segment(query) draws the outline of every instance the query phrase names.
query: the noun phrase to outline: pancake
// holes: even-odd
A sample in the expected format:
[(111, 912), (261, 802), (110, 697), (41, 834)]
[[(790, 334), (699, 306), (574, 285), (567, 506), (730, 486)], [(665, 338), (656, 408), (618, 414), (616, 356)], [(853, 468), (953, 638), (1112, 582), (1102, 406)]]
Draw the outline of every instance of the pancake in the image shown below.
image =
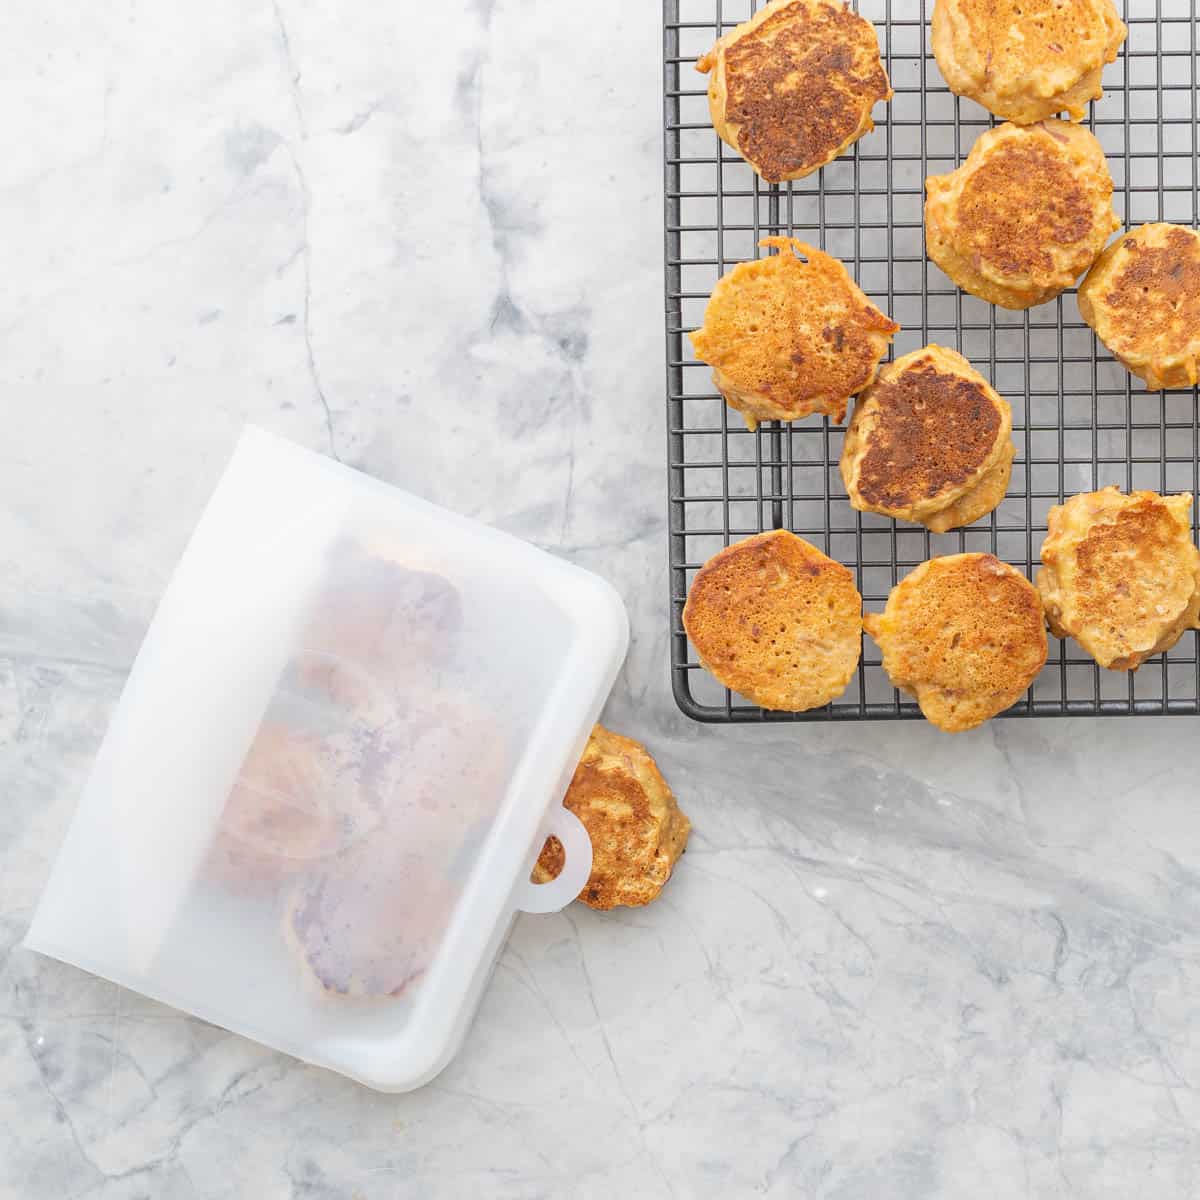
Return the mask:
[(914, 696), (927, 720), (949, 733), (972, 729), (1014, 704), (1029, 687), (1048, 657), (1045, 623), (1037, 591), (1019, 571), (989, 554), (967, 553), (931, 559), (916, 568), (893, 588), (883, 614), (866, 614), (863, 625), (882, 650), (884, 668), (894, 686)]
[(690, 335), (697, 358), (712, 366), (714, 383), (731, 407), (741, 412), (752, 431), (760, 420), (794, 420), (822, 412), (841, 422), (849, 399), (870, 382), (898, 326), (871, 303), (837, 259), (792, 238), (770, 236), (759, 244), (779, 250), (778, 255), (739, 264), (719, 280), (706, 307), (703, 327)]
[(223, 807), (206, 864), (206, 873), (236, 892), (272, 886), (288, 876), (342, 850), (351, 836), (350, 822), (343, 823), (330, 776), (345, 764), (347, 747), (344, 741), (295, 732), (279, 721), (266, 720), (259, 729)]
[(394, 690), (398, 682), (407, 682), (445, 664), (452, 655), (463, 620), (461, 597), (455, 585), (438, 573), (405, 561), (410, 555), (406, 549), (367, 545), (346, 537), (333, 544), (322, 581), (300, 641), (309, 654), (308, 665), (315, 673), (313, 685), (341, 659), (348, 665), (339, 682), (348, 685), (355, 672), (373, 675), (375, 686)]
[[(430, 964), (457, 899), (460, 883), (472, 867), (508, 784), (509, 757), (496, 714), (459, 694), (432, 693), (398, 707), (378, 728), (357, 729), (355, 758), (322, 780), (324, 794), (334, 797), (345, 850), (315, 863), (295, 880), (284, 916), (287, 939), (325, 990), (348, 996), (393, 996), (402, 993)], [(359, 793), (378, 819), (366, 836), (347, 837), (346, 799)]]
[(395, 997), (411, 987), (431, 965), (459, 893), (418, 855), (406, 854), (395, 849), (368, 845), (342, 856), (326, 870), (317, 871), (299, 881), (291, 893), (284, 917), (284, 937), (314, 980), (327, 992), (354, 998)]
[(826, 704), (844, 691), (857, 667), (861, 651), (861, 599), (850, 571), (789, 531), (775, 530), (739, 541), (714, 555), (693, 579), (683, 614), (683, 623), (703, 665), (724, 685), (767, 710), (804, 711)]
[(722, 38), (697, 62), (698, 71), (711, 74), (708, 92), (713, 125), (721, 139), (740, 154), (764, 180), (771, 184), (805, 177), (837, 157), (874, 126), (871, 114), (876, 102), (889, 100), (893, 93), (881, 61), (875, 27), (842, 4), (826, 0), (775, 0)]
[(427, 858), (447, 866), (490, 820), (506, 788), (510, 763), (502, 720), (479, 699), (461, 692), (429, 689), (408, 697), (382, 692), (348, 660), (302, 653), (290, 663), (225, 802), (210, 854), (210, 873), (237, 891), (269, 884), (377, 836), (419, 842)]
[[(593, 862), (590, 876), (578, 899), (594, 909), (610, 909), (619, 905), (640, 906), (656, 899), (686, 846), (691, 826), (651, 756), (642, 745), (597, 725), (593, 730), (563, 802), (583, 823), (592, 842)], [(563, 866), (564, 854), (560, 841), (552, 836), (546, 843), (532, 873), (533, 882), (544, 883), (556, 877)]]
[(1088, 103), (1103, 96), (1101, 77), (1104, 65), (1115, 61), (1127, 32), (1111, 0), (936, 0), (931, 21), (932, 52), (952, 92), (976, 101), (998, 116), (1019, 124), (1031, 124), (1066, 110), (1073, 120), (1082, 120)]
[(1025, 309), (1049, 300), (1071, 286), (1092, 264), (1119, 223), (1111, 207), (1112, 181), (1101, 145), (1088, 130), (1062, 121), (1050, 120), (1029, 126), (1005, 124), (982, 134), (963, 164), (951, 173), (926, 179), (925, 227), (928, 256), (961, 288), (985, 300), (1009, 309)]
[(1011, 408), (963, 356), (947, 348), (931, 345), (904, 356), (882, 369), (874, 382), (859, 395), (845, 438), (839, 467), (853, 508), (928, 525), (938, 533), (975, 520), (993, 509), (1006, 491), (1013, 456)]
[(1172, 647), (1186, 629), (1196, 626), (1200, 603), (1200, 552), (1192, 542), (1190, 518), (1191, 494), (1164, 497), (1150, 490), (1123, 494), (1114, 486), (1096, 492), (1077, 495), (1050, 510), (1037, 582), (1052, 633), (1061, 638), (1071, 637), (1103, 667), (1114, 670), (1135, 670), (1149, 657)]
[(1170, 223), (1147, 224), (1119, 237), (1101, 255), (1081, 285), (1078, 296), (1080, 313), (1111, 353), (1152, 390), (1193, 387), (1197, 382), (1200, 357), (1200, 232)]

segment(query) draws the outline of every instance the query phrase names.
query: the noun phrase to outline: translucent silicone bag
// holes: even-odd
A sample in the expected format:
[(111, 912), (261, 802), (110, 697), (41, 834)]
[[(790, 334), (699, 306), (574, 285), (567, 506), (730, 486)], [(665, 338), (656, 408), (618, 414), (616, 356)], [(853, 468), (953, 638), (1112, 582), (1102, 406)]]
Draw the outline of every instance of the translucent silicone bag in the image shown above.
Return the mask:
[[(606, 582), (535, 548), (254, 429), (246, 431), (160, 603), (27, 936), (27, 945), (260, 1041), (389, 1091), (416, 1087), (442, 1068), (459, 1045), (515, 913), (558, 909), (576, 895), (590, 871), (590, 843), (560, 799), (625, 653), (629, 633), (621, 601)], [(565, 843), (566, 867), (552, 884), (533, 886), (528, 874), (544, 839), (552, 831)]]

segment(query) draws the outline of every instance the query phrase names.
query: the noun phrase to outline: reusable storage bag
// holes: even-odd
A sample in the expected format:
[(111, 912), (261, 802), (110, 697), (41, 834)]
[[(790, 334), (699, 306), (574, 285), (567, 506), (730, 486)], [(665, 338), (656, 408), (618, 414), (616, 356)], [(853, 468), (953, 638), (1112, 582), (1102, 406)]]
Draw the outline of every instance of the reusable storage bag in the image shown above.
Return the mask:
[[(584, 828), (560, 802), (628, 646), (623, 604), (607, 582), (526, 544), (253, 428), (242, 439), (161, 601), (120, 701), (27, 937), (28, 946), (280, 1050), (387, 1091), (409, 1090), (431, 1079), (456, 1053), (516, 913), (557, 910), (574, 898), (590, 874), (591, 848)], [(552, 884), (533, 885), (529, 871), (549, 833), (565, 845), (565, 868)]]

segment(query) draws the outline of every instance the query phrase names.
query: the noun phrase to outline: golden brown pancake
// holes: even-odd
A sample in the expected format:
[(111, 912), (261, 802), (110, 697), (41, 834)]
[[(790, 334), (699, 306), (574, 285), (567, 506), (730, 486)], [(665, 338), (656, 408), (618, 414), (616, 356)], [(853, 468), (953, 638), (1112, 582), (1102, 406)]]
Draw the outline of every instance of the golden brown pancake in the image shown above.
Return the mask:
[(721, 550), (703, 566), (692, 582), (682, 620), (701, 662), (720, 682), (763, 708), (801, 712), (824, 705), (844, 691), (858, 665), (861, 649), (861, 598), (850, 571), (792, 533), (780, 529), (750, 537)]
[(989, 554), (969, 553), (931, 559), (920, 565), (892, 589), (884, 613), (864, 616), (866, 632), (881, 646), (884, 668), (895, 687), (915, 696), (925, 718), (948, 733), (972, 729), (1013, 704), (1028, 689), (1048, 657), (1045, 624), (1038, 593), (1019, 571)]
[(1037, 582), (1052, 633), (1061, 638), (1072, 637), (1104, 668), (1134, 671), (1147, 658), (1172, 647), (1185, 630), (1196, 625), (1200, 604), (1200, 552), (1192, 542), (1190, 517), (1191, 494), (1164, 497), (1152, 491), (1138, 491), (1125, 495), (1114, 486), (1075, 496), (1050, 511)]
[(775, 183), (802, 178), (831, 161), (874, 126), (871, 114), (875, 102), (889, 100), (893, 93), (881, 61), (875, 27), (842, 4), (827, 0), (775, 0), (722, 38), (697, 62), (697, 70), (710, 74), (709, 99), (713, 125), (723, 141), (738, 152), (765, 181)]
[[(597, 725), (593, 730), (563, 803), (583, 822), (592, 843), (593, 861), (589, 880), (577, 898), (594, 909), (610, 909), (618, 905), (643, 906), (657, 897), (686, 846), (691, 826), (651, 756), (642, 745)], [(545, 883), (555, 878), (563, 867), (564, 853), (558, 838), (548, 838), (531, 875), (535, 883)]]
[(936, 0), (931, 23), (932, 49), (942, 73), (953, 92), (977, 101), (996, 115), (1019, 124), (1031, 124), (1066, 110), (1073, 120), (1082, 120), (1088, 102), (1102, 97), (1102, 66), (1115, 60), (1127, 32), (1111, 0)]
[(992, 303), (1011, 309), (1024, 309), (1049, 300), (1067, 288), (1092, 265), (1119, 222), (1111, 209), (1112, 181), (1101, 145), (1088, 130), (1066, 122), (1051, 119), (1031, 126), (1004, 124), (980, 136), (964, 163), (951, 173), (926, 179), (925, 225), (928, 255), (959, 287)]
[(853, 281), (840, 261), (790, 237), (764, 238), (759, 245), (778, 249), (778, 255), (739, 264), (719, 280), (706, 307), (703, 327), (690, 335), (697, 358), (712, 366), (715, 386), (753, 431), (759, 420), (794, 420), (820, 412), (842, 421), (849, 398), (870, 382), (898, 326), (877, 309)]
[(1078, 297), (1080, 312), (1109, 351), (1152, 390), (1193, 387), (1197, 382), (1200, 357), (1200, 232), (1177, 225), (1156, 223), (1142, 226), (1119, 237), (1104, 251), (1080, 286)]
[(1013, 456), (1011, 408), (959, 353), (933, 344), (904, 356), (882, 369), (874, 382), (860, 394), (846, 433), (840, 467), (853, 508), (920, 523), (939, 533), (973, 521), (995, 508), (1007, 486)]

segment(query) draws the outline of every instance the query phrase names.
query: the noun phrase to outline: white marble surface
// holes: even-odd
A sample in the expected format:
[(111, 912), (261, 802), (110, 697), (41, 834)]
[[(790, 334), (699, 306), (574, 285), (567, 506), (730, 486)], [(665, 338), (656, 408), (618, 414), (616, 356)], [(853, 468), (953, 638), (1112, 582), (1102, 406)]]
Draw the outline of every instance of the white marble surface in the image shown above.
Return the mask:
[[(0, 295), (0, 403), (5, 433), (0, 488), (0, 1196), (34, 1198), (781, 1196), (843, 1200), (1043, 1197), (1182, 1198), (1200, 1195), (1200, 754), (1194, 721), (1001, 723), (953, 740), (922, 727), (715, 729), (692, 726), (672, 708), (666, 665), (658, 5), (469, 0), (397, 5), (245, 2), (86, 4), (47, 0), (0, 17), (0, 212), (6, 285)], [(696, 825), (691, 849), (662, 900), (649, 909), (600, 915), (582, 908), (520, 921), (460, 1059), (433, 1085), (409, 1097), (382, 1097), (21, 950), (18, 944), (154, 603), (243, 421), (251, 420), (536, 541), (610, 576), (629, 604), (635, 641), (607, 720), (649, 743)]]

